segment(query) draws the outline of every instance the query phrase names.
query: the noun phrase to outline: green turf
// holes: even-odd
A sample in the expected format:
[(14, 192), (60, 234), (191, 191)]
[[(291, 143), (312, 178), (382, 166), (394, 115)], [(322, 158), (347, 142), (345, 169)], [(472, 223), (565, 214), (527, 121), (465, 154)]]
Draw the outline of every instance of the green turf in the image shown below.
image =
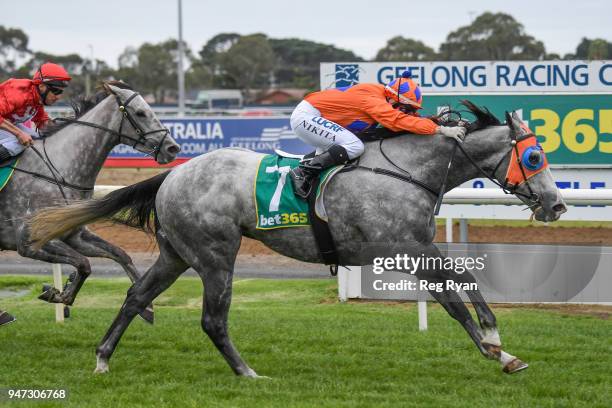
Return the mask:
[[(182, 278), (156, 302), (156, 323), (153, 327), (136, 318), (111, 360), (109, 375), (93, 375), (95, 347), (113, 318), (129, 285), (125, 279), (92, 279), (87, 282), (66, 324), (54, 324), (52, 307), (35, 299), (35, 294), (1, 300), (1, 308), (9, 310), (20, 319), (15, 323), (0, 328), (0, 387), (68, 388), (69, 401), (58, 403), (5, 403), (10, 406), (113, 407), (139, 406), (156, 407), (192, 407), (389, 406), (542, 407), (609, 406), (612, 396), (610, 385), (612, 362), (612, 322), (594, 317), (565, 315), (558, 312), (523, 309), (500, 309), (496, 312), (505, 348), (531, 364), (528, 370), (511, 376), (502, 373), (497, 363), (482, 358), (463, 331), (439, 306), (429, 305), (429, 332), (417, 331), (417, 313), (414, 304), (336, 303), (334, 282), (330, 280), (242, 280), (235, 282), (233, 307), (230, 316), (230, 334), (245, 359), (259, 373), (273, 378), (256, 380), (235, 377), (200, 328), (201, 286), (199, 279)], [(10, 286), (42, 283), (42, 278), (2, 277), (1, 282), (14, 282)]]

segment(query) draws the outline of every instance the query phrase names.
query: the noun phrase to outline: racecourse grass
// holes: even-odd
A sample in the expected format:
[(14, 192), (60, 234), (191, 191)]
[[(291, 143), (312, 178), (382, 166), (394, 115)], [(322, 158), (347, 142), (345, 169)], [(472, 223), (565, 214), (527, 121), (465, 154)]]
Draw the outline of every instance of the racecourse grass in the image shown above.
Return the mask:
[(32, 286), (30, 295), (0, 299), (0, 307), (18, 316), (18, 322), (0, 328), (0, 387), (65, 388), (70, 392), (67, 402), (0, 402), (0, 406), (123, 407), (136, 406), (159, 407), (247, 407), (336, 406), (365, 407), (379, 406), (528, 407), (603, 407), (611, 404), (612, 322), (602, 318), (542, 310), (498, 308), (496, 312), (505, 349), (530, 363), (530, 369), (511, 376), (502, 373), (497, 363), (482, 358), (461, 327), (437, 305), (429, 305), (429, 332), (418, 332), (416, 305), (405, 303), (336, 302), (334, 280), (236, 280), (234, 287), (234, 300), (230, 316), (230, 332), (243, 357), (260, 374), (272, 378), (255, 380), (235, 377), (200, 327), (202, 287), (199, 279), (182, 278), (156, 301), (156, 323), (152, 327), (137, 318), (126, 333), (111, 361), (109, 375), (94, 375), (94, 350), (115, 315), (129, 285), (126, 279), (89, 279), (72, 310), (72, 317), (62, 325), (53, 323), (53, 307), (35, 299), (42, 277), (1, 277), (0, 288)]

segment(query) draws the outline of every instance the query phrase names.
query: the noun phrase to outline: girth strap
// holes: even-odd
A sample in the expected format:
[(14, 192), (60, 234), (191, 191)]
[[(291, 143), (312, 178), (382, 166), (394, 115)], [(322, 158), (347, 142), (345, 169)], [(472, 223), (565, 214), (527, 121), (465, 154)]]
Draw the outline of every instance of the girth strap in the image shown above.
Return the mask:
[(339, 262), (339, 257), (337, 251), (328, 223), (317, 216), (315, 208), (317, 192), (320, 182), (320, 177), (315, 177), (310, 194), (308, 197), (309, 211), (309, 217), (314, 237), (321, 257), (326, 265), (330, 265), (330, 271), (332, 276), (336, 276)]

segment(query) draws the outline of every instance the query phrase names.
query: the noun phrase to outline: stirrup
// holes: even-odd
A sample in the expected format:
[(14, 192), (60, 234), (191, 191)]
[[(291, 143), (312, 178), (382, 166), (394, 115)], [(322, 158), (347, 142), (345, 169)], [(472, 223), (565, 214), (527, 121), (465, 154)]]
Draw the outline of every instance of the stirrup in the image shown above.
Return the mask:
[[(302, 168), (297, 168), (291, 169), (290, 174), (290, 179), (291, 177), (294, 193), (295, 195), (303, 199), (307, 199), (310, 194), (312, 190), (312, 180), (314, 176), (310, 174)], [(299, 169), (300, 170), (299, 174), (295, 171)], [(305, 186), (309, 187), (306, 189), (303, 187)]]

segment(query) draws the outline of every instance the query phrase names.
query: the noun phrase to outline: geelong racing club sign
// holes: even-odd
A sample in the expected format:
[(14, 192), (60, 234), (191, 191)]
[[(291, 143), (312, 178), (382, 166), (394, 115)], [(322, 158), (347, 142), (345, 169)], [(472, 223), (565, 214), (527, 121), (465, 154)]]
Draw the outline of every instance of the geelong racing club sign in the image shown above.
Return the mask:
[(405, 71), (409, 71), (414, 79), (426, 93), (477, 93), (542, 92), (603, 93), (612, 92), (612, 61), (539, 61), (517, 62), (495, 61), (475, 61), (473, 62), (416, 62), (404, 63), (400, 62), (342, 63), (321, 63), (320, 77), (321, 89), (343, 87), (362, 82), (386, 84)]
[[(612, 91), (612, 61), (538, 61), (520, 62), (498, 61), (444, 62), (375, 62), (360, 63), (342, 62), (321, 64), (321, 89), (351, 86), (358, 83), (375, 83), (386, 84), (407, 70), (420, 86), (424, 96), (422, 113), (426, 115), (435, 114), (449, 106), (455, 109), (461, 109), (460, 100), (466, 99), (488, 108), (499, 118), (503, 118), (505, 111), (515, 111), (536, 134), (552, 166), (606, 168), (606, 179), (612, 176)], [(600, 177), (592, 182), (600, 182)]]

